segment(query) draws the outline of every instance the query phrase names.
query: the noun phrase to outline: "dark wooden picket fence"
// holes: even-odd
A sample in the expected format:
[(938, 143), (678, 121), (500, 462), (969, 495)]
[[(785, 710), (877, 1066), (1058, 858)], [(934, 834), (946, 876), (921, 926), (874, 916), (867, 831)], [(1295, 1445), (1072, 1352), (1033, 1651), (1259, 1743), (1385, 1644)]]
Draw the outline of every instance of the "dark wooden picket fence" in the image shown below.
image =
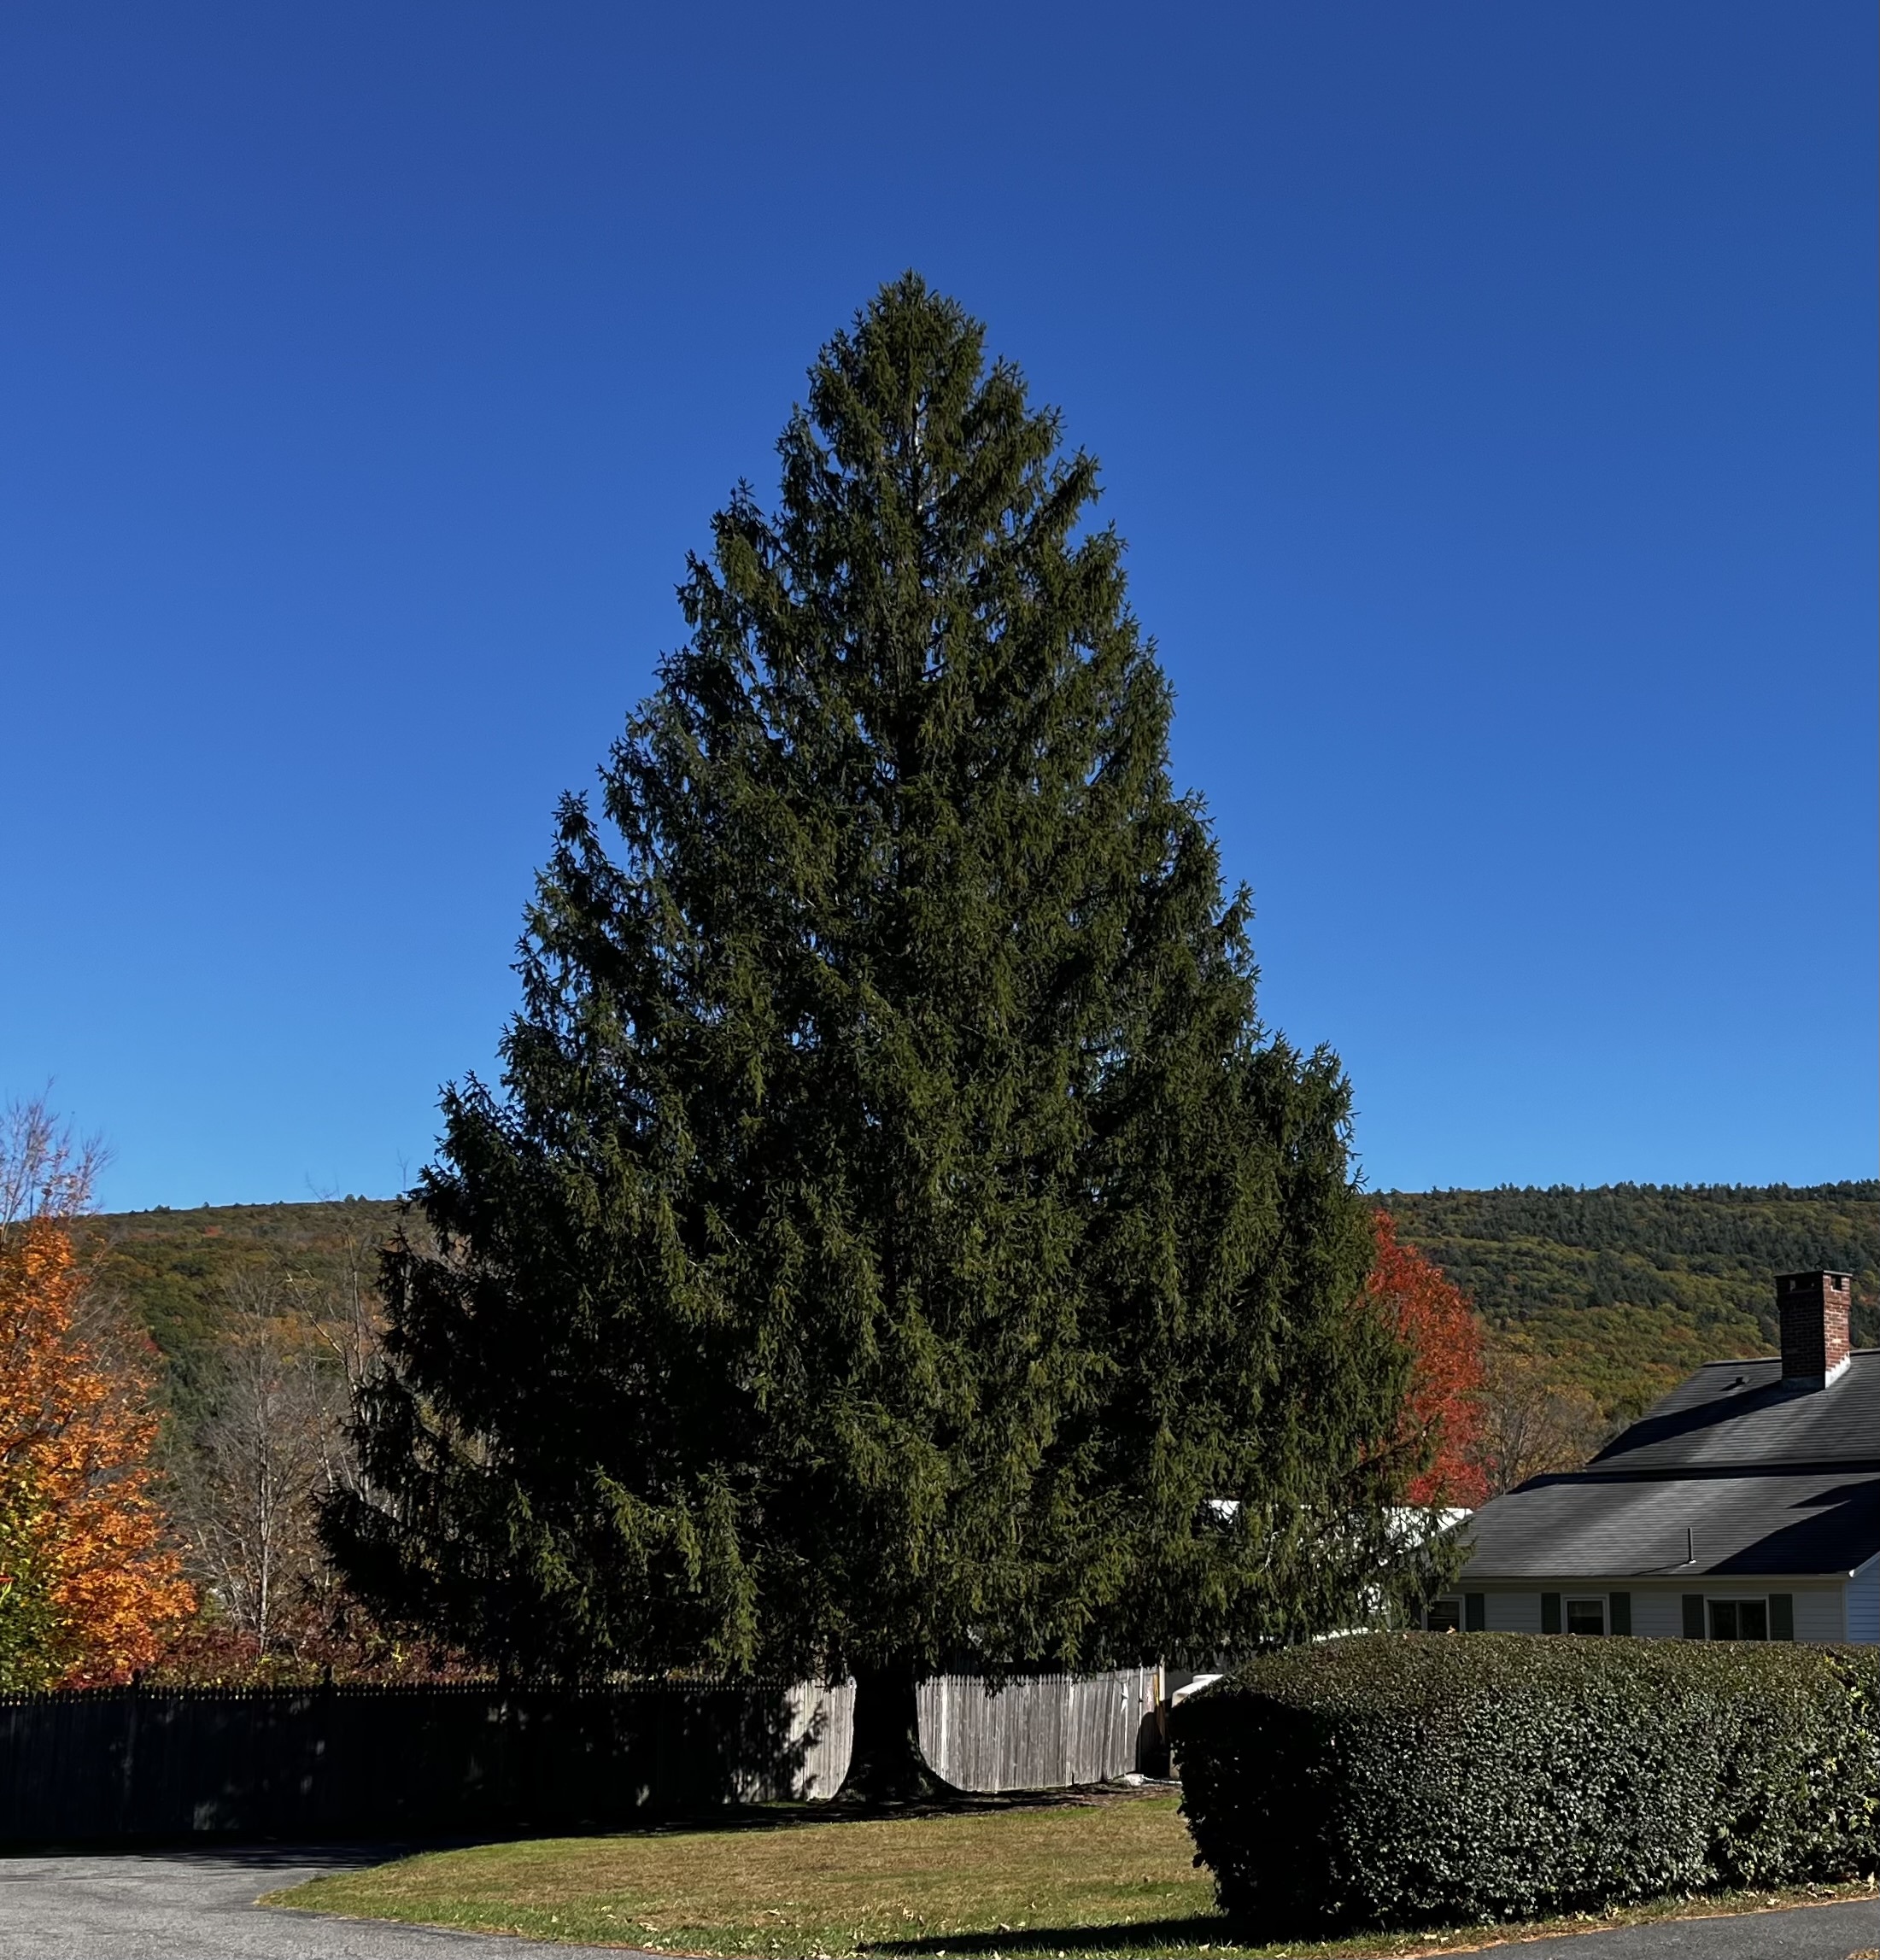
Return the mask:
[[(852, 1687), (650, 1684), (570, 1691), (517, 1690), (477, 1684), (281, 1689), (129, 1688), (0, 1694), (0, 1841), (171, 1838), (209, 1832), (272, 1838), (405, 1837), (616, 1827), (650, 1814), (696, 1814), (729, 1804), (830, 1796), (846, 1772), (852, 1740)], [(973, 1676), (940, 1676), (922, 1689), (922, 1741), (937, 1769), (968, 1787), (986, 1790), (1100, 1781), (1133, 1768), (1153, 1675), (1135, 1669), (1095, 1677), (1040, 1676), (1012, 1682), (991, 1695)]]
[(651, 1811), (682, 1812), (817, 1791), (823, 1735), (795, 1690), (660, 1686), (568, 1692), (524, 1692), (481, 1685), (244, 1690), (124, 1688), (0, 1697), (0, 1840), (87, 1840), (228, 1832), (267, 1837), (396, 1836), (610, 1826)]

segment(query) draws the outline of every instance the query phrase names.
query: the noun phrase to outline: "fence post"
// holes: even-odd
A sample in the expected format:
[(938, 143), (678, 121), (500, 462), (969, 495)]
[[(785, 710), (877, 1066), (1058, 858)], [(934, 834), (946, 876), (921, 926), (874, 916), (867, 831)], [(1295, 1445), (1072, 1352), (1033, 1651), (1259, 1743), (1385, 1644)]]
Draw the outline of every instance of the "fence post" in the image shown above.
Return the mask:
[(135, 1671), (125, 1696), (126, 1712), (125, 1739), (120, 1787), (119, 1834), (127, 1834), (132, 1828), (135, 1767), (136, 1764), (142, 1675), (141, 1670)]

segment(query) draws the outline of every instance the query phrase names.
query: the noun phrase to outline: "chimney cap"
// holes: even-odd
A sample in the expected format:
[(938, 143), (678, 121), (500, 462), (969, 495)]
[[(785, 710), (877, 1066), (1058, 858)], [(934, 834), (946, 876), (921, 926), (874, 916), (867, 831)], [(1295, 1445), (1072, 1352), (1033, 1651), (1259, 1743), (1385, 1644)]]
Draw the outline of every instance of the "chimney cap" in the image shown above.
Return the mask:
[(1799, 1290), (1824, 1279), (1836, 1282), (1836, 1290), (1844, 1290), (1851, 1282), (1852, 1273), (1845, 1270), (1828, 1268), (1811, 1268), (1778, 1275), (1777, 1280), (1778, 1288), (1786, 1290)]

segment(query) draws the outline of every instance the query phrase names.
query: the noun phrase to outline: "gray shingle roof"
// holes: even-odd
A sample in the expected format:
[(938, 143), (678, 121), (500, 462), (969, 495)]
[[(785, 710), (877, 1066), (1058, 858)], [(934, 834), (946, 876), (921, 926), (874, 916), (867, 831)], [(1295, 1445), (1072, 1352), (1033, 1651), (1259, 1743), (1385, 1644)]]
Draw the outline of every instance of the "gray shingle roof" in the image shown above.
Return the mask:
[(1575, 1474), (1536, 1478), (1477, 1511), (1461, 1534), (1473, 1548), (1464, 1580), (1830, 1574), (1849, 1572), (1880, 1552), (1880, 1349), (1857, 1350), (1842, 1377), (1825, 1390), (1783, 1389), (1779, 1360), (1719, 1362), (1700, 1369)]
[(1482, 1507), (1461, 1529), (1462, 1540), (1474, 1548), (1463, 1581), (1524, 1578), (1659, 1577), (1846, 1573), (1880, 1552), (1880, 1471), (1635, 1477), (1580, 1474), (1537, 1479)]
[(1880, 1468), (1880, 1349), (1856, 1350), (1842, 1376), (1824, 1390), (1783, 1389), (1778, 1360), (1716, 1362), (1702, 1367), (1599, 1454), (1590, 1469), (1663, 1473), (1723, 1467), (1869, 1464)]

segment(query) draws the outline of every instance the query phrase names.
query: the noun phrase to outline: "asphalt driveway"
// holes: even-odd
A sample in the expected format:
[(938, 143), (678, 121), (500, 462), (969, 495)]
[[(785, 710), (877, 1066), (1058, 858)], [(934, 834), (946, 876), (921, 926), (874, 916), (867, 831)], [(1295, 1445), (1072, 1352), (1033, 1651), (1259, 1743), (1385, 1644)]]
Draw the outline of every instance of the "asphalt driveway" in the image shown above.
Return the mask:
[[(399, 1847), (378, 1846), (349, 1849), (270, 1847), (0, 1858), (0, 1960), (569, 1960), (569, 1945), (337, 1919), (256, 1907), (256, 1897), (326, 1872), (383, 1862)], [(1556, 1960), (1840, 1960), (1880, 1944), (1880, 1905), (1860, 1902), (1762, 1914), (1669, 1922), (1495, 1947), (1496, 1954)], [(625, 1949), (605, 1950), (627, 1960)]]
[(384, 1845), (354, 1849), (268, 1847), (0, 1858), (0, 1960), (569, 1960), (571, 1948), (562, 1945), (346, 1920), (256, 1907), (256, 1897), (331, 1871), (384, 1862), (399, 1849)]
[(1501, 1945), (1487, 1950), (1497, 1956), (1537, 1960), (1848, 1960), (1850, 1955), (1880, 1946), (1880, 1904), (1861, 1901), (1763, 1913), (1661, 1922), (1545, 1940)]

